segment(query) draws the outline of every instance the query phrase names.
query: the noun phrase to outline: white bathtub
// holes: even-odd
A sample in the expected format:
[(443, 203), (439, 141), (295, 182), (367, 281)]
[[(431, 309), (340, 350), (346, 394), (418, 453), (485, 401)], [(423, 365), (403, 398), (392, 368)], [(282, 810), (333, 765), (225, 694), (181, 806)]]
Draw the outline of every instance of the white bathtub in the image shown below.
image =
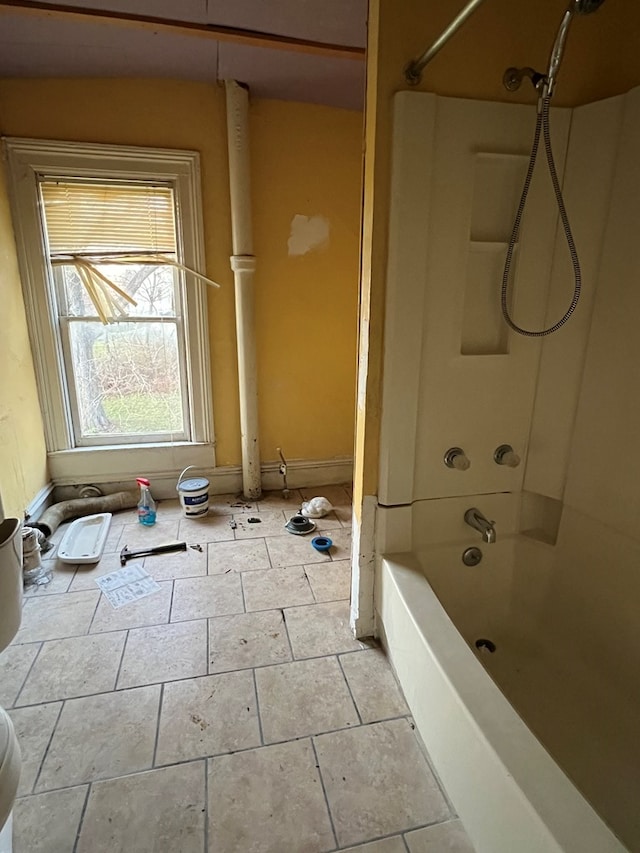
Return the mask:
[[(563, 618), (561, 608), (549, 605), (557, 596), (549, 596), (557, 577), (557, 549), (520, 536), (504, 537), (489, 547), (472, 534), (461, 541), (383, 557), (377, 569), (376, 602), (380, 631), (423, 740), (478, 853), (603, 853), (640, 849), (640, 798), (639, 718), (635, 702), (598, 661), (591, 668), (577, 650), (585, 644), (570, 617)], [(483, 547), (483, 562), (473, 569), (462, 564), (462, 551), (471, 544)], [(496, 643), (495, 654), (476, 650), (474, 642), (483, 637)], [(596, 810), (616, 832), (610, 830)]]

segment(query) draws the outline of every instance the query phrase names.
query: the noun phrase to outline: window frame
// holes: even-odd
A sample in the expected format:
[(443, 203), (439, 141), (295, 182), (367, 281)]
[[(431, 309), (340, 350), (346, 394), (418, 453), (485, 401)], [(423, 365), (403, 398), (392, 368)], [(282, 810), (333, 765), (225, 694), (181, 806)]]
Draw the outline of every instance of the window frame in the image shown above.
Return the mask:
[[(199, 153), (195, 151), (26, 139), (8, 137), (4, 141), (15, 232), (27, 319), (51, 472), (55, 481), (76, 480), (78, 468), (87, 469), (87, 451), (94, 451), (96, 464), (87, 471), (88, 478), (117, 479), (117, 471), (145, 471), (150, 474), (168, 470), (158, 451), (167, 447), (174, 447), (174, 469), (187, 464), (214, 466), (214, 442), (207, 313), (207, 285), (191, 276), (188, 281), (180, 274), (183, 303), (188, 405), (191, 440), (83, 446), (75, 442), (70, 398), (63, 360), (63, 343), (55, 310), (55, 283), (48, 256), (40, 206), (38, 179), (40, 175), (54, 175), (64, 178), (113, 179), (171, 183), (175, 194), (178, 250), (184, 265), (205, 273)], [(136, 461), (133, 470), (129, 463), (133, 457)]]

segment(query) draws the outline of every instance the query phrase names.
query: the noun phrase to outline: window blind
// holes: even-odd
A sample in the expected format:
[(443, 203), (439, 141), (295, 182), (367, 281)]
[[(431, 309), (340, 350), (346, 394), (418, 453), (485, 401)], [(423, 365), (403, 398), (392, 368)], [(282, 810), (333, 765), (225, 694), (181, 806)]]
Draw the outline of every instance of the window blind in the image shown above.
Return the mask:
[(175, 210), (174, 195), (172, 187), (119, 183), (84, 182), (42, 177), (39, 182), (46, 229), (51, 255), (122, 252), (126, 251), (176, 253)]

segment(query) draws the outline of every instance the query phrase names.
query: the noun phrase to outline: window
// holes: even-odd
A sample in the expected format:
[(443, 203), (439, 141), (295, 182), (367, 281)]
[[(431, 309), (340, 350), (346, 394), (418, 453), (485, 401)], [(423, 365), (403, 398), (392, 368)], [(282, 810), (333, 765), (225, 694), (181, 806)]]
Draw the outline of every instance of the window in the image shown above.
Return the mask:
[[(189, 271), (203, 270), (198, 159), (197, 153), (7, 139), (15, 224), (27, 310), (47, 440), (55, 479), (74, 478), (73, 452), (96, 447), (110, 454), (92, 455), (103, 474), (114, 474), (114, 452), (136, 451), (135, 471), (153, 472), (153, 452), (169, 444), (174, 450), (173, 468), (186, 464), (212, 464), (212, 426), (206, 326), (206, 285)], [(86, 454), (82, 464), (85, 478), (100, 479), (100, 470), (87, 472)], [(196, 451), (200, 445), (209, 445), (206, 458)], [(155, 465), (166, 470), (166, 460)]]
[[(173, 266), (153, 264), (155, 255), (177, 259), (174, 188), (143, 183), (130, 184), (97, 182), (91, 183), (41, 176), (39, 186), (45, 233), (54, 281), (54, 300), (75, 446), (187, 439), (190, 435), (180, 272)], [(149, 263), (128, 263), (126, 252), (148, 253)]]

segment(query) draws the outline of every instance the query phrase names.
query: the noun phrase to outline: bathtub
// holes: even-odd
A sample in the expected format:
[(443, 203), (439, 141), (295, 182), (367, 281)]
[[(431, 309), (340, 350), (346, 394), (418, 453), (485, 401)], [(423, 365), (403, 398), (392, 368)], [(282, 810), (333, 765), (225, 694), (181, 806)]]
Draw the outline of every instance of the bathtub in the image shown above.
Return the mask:
[[(569, 608), (557, 591), (562, 545), (552, 546), (519, 534), (501, 536), (495, 545), (484, 545), (473, 532), (456, 541), (424, 544), (416, 535), (414, 550), (383, 555), (377, 563), (376, 606), (379, 631), (430, 756), (476, 848), (477, 853), (608, 853), (612, 851), (640, 851), (640, 701), (616, 676), (620, 666), (607, 666), (603, 626), (593, 625), (593, 641), (598, 647), (593, 662), (585, 651), (585, 625), (575, 621), (590, 613), (584, 588), (577, 591)], [(482, 547), (483, 560), (477, 567), (465, 567), (460, 556), (470, 544)]]

